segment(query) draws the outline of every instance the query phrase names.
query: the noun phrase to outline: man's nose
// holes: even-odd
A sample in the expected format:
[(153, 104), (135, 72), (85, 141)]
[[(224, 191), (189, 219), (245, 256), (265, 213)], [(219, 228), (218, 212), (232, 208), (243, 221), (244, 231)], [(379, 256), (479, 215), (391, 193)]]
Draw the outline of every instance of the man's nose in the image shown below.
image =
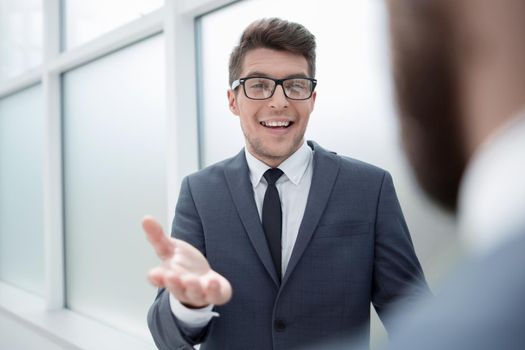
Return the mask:
[(273, 95), (272, 96), (269, 100), (270, 106), (270, 107), (277, 108), (285, 108), (288, 106), (289, 102), (284, 92), (284, 88), (281, 84), (277, 85)]

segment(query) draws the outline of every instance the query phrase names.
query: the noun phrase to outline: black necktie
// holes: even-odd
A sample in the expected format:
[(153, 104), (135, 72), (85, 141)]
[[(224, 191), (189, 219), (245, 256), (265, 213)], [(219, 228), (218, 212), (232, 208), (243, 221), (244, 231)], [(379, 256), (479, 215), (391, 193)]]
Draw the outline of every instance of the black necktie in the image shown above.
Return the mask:
[(276, 181), (280, 178), (283, 173), (279, 168), (270, 168), (263, 174), (268, 184), (264, 197), (262, 213), (262, 223), (263, 227), (277, 273), (278, 277), (281, 278), (281, 246), (282, 224), (282, 216), (281, 205), (278, 191), (275, 185)]

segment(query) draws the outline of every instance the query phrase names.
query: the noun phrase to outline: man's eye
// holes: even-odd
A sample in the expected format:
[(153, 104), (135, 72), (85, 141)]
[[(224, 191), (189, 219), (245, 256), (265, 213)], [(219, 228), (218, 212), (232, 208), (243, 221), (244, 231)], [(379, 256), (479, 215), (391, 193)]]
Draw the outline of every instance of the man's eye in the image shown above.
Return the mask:
[(267, 82), (254, 82), (256, 83), (251, 83), (249, 86), (250, 89), (257, 90), (267, 90), (271, 89), (271, 84), (270, 84)]
[(287, 87), (287, 88), (297, 90), (303, 90), (307, 89), (307, 85), (305, 82), (301, 81), (290, 81)]

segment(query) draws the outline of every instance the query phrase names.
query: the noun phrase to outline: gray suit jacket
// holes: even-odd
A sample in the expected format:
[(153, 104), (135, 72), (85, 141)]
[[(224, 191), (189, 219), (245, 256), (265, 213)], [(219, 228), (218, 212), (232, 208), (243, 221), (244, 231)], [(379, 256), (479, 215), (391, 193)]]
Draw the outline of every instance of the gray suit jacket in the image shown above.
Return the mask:
[(312, 142), (307, 142), (314, 151), (312, 182), (304, 216), (287, 270), (279, 284), (257, 210), (244, 151), (236, 156), (206, 168), (185, 178), (182, 185), (173, 224), (172, 236), (185, 240), (200, 250), (207, 258), (212, 268), (229, 280), (233, 289), (233, 298), (228, 304), (214, 308), (220, 314), (198, 336), (188, 337), (178, 324), (169, 307), (169, 293), (161, 289), (148, 314), (148, 323), (154, 339), (159, 349), (187, 349), (194, 344), (202, 342), (201, 349), (293, 349), (324, 339), (347, 336), (369, 330), (371, 302), (382, 318), (396, 300), (412, 298), (429, 292), (397, 199), (390, 175), (382, 169), (329, 152)]
[[(468, 259), (447, 280), (436, 292), (436, 296), (428, 300), (422, 300), (398, 311), (390, 322), (395, 326), (390, 333), (390, 342), (382, 349), (391, 350), (525, 350), (525, 308), (523, 304), (525, 293), (525, 274), (523, 270), (525, 263), (525, 229), (521, 235), (487, 255)], [(360, 340), (349, 338), (335, 338), (329, 341), (323, 341), (301, 349), (302, 350), (331, 350), (368, 349), (368, 339)]]
[(455, 350), (525, 350), (525, 229), (518, 237), (485, 256), (473, 258), (466, 262), (444, 285), (437, 296), (418, 305), (411, 305), (413, 309), (398, 317), (391, 341), (387, 349), (403, 350), (412, 349), (436, 350), (440, 349)]

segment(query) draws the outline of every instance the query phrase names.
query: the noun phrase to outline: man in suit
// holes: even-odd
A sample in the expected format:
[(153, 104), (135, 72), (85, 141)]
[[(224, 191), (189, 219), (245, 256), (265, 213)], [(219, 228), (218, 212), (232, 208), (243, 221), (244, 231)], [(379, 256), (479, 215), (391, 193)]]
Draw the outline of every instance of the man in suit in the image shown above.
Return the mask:
[[(525, 349), (525, 308), (523, 304), (525, 291), (525, 147), (525, 0), (389, 0), (395, 78), (403, 137), (407, 152), (422, 186), (430, 196), (457, 215), (459, 231), (466, 244), (468, 255), (442, 286), (436, 289), (436, 297), (413, 306), (391, 321), (395, 326), (386, 349), (464, 350)], [(332, 346), (323, 345), (323, 349), (348, 349), (348, 344)]]
[(227, 94), (230, 110), (239, 118), (247, 146), (237, 155), (186, 177), (182, 184), (172, 228), (172, 238), (165, 237), (159, 224), (151, 218), (144, 219), (143, 226), (162, 263), (150, 272), (150, 281), (160, 289), (148, 315), (149, 328), (159, 349), (185, 349), (202, 342), (201, 349), (291, 349), (334, 336), (349, 335), (369, 330), (371, 302), (383, 319), (395, 301), (413, 299), (429, 292), (395, 193), (391, 177), (386, 171), (359, 161), (329, 152), (314, 142), (305, 142), (304, 135), (315, 101), (315, 37), (300, 24), (274, 18), (256, 21), (245, 30), (230, 59), (230, 89)]

